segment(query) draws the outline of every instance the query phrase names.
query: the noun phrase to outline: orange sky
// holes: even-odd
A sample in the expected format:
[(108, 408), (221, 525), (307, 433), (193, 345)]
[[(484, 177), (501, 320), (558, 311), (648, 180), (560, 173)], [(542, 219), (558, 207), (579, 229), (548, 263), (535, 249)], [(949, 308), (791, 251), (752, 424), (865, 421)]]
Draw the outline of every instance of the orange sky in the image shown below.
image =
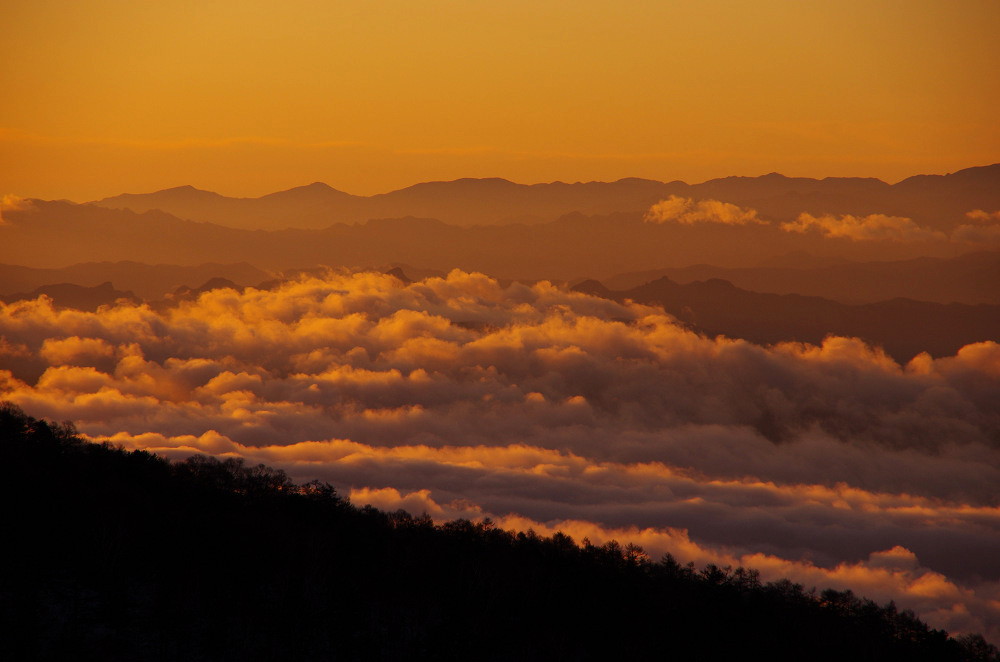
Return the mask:
[(732, 174), (863, 175), (894, 181), (914, 173), (948, 171), (1000, 161), (1000, 77), (995, 74), (1000, 61), (1000, 4), (992, 0), (848, 0), (832, 3), (778, 1), (727, 2), (467, 1), (324, 2), (307, 0), (207, 0), (140, 3), (117, 0), (11, 0), (4, 3), (4, 39), (0, 41), (0, 193), (81, 200), (188, 184), (232, 195), (257, 195), (318, 180), (352, 193), (371, 194), (430, 179), (499, 176), (522, 182), (604, 180), (630, 176), (695, 181)]

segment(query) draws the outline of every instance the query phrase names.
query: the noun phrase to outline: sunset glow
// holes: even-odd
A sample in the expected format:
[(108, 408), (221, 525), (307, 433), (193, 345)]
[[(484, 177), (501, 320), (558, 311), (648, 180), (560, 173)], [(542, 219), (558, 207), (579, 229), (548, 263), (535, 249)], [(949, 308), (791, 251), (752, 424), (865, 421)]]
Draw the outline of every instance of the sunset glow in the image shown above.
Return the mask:
[[(48, 461), (66, 461), (66, 485), (102, 505), (76, 535), (98, 560), (88, 582), (63, 573), (62, 542), (14, 589), (0, 581), (0, 596), (30, 596), (15, 611), (40, 651), (76, 651), (79, 632), (177, 659), (256, 659), (268, 646), (300, 659), (408, 659), (454, 629), (445, 610), (463, 601), (442, 589), (444, 607), (422, 610), (427, 588), (368, 577), (354, 587), (326, 557), (373, 540), (414, 566), (501, 549), (474, 579), (506, 586), (524, 558), (563, 586), (586, 587), (595, 566), (616, 590), (682, 587), (662, 600), (667, 613), (682, 614), (684, 595), (711, 612), (725, 590), (738, 608), (818, 615), (822, 636), (845, 642), (858, 618), (904, 657), (918, 643), (977, 660), (1000, 660), (1000, 547), (1000, 3), (988, 0), (606, 2), (435, 0), (424, 2), (18, 0), (4, 3), (0, 74), (0, 452), (17, 452), (23, 475), (48, 475)], [(246, 590), (238, 611), (216, 640), (193, 611), (190, 639), (149, 628), (193, 601), (230, 594), (203, 581), (229, 562), (194, 560), (187, 590), (161, 565), (133, 582), (127, 544), (153, 545), (186, 572), (193, 541), (219, 532), (215, 552), (247, 563), (270, 544), (201, 522), (233, 507), (245, 521), (279, 515), (304, 565), (261, 552), (280, 573)], [(322, 624), (299, 649), (240, 643), (280, 611), (297, 627), (310, 619), (398, 639), (345, 641)], [(522, 629), (533, 659), (556, 659), (577, 635), (538, 623)], [(105, 493), (79, 469), (97, 458), (141, 497)], [(118, 499), (154, 521), (194, 527), (152, 531), (114, 510)], [(39, 522), (15, 503), (29, 542)], [(662, 650), (660, 625), (641, 644)]]
[(374, 194), (429, 180), (497, 176), (521, 182), (613, 180), (628, 176), (694, 182), (729, 175), (872, 176), (891, 182), (918, 173), (942, 173), (994, 161), (1000, 145), (997, 25), (1000, 7), (989, 0), (807, 3), (776, 0), (688, 3), (641, 0), (614, 5), (598, 2), (408, 2), (352, 3), (240, 1), (134, 3), (115, 0), (77, 2), (41, 1), (7, 3), (0, 67), (6, 102), (0, 110), (0, 180), (7, 192), (32, 197), (85, 200), (188, 183), (235, 196), (254, 196), (316, 180), (355, 194)]

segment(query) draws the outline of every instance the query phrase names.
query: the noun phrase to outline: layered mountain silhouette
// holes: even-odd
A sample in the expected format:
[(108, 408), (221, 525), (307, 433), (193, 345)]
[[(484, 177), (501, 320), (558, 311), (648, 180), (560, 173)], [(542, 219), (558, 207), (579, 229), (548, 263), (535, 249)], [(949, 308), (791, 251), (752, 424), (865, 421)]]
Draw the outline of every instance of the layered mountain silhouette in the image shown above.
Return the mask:
[[(192, 266), (220, 260), (248, 263), (270, 271), (325, 265), (365, 267), (403, 262), (429, 269), (480, 271), (502, 278), (530, 279), (551, 278), (563, 280), (702, 263), (731, 267), (750, 267), (775, 256), (797, 251), (814, 255), (818, 260), (845, 259), (859, 261), (908, 259), (920, 256), (951, 257), (973, 249), (973, 245), (936, 238), (920, 241), (857, 241), (825, 238), (819, 233), (786, 232), (774, 224), (728, 225), (720, 223), (679, 224), (643, 222), (643, 211), (591, 216), (573, 213), (547, 223), (460, 227), (425, 218), (372, 219), (362, 224), (335, 224), (323, 229), (243, 230), (184, 220), (158, 210), (140, 213), (58, 201), (33, 201), (22, 210), (6, 211), (0, 231), (0, 262), (40, 268), (56, 268), (85, 261), (131, 261)], [(179, 283), (190, 285), (223, 273), (213, 273)], [(114, 282), (135, 289), (118, 278), (105, 278)]]
[(120, 301), (139, 303), (140, 299), (133, 292), (116, 290), (111, 282), (105, 282), (97, 286), (91, 287), (82, 286), (71, 283), (61, 283), (45, 285), (27, 293), (16, 293), (8, 295), (0, 295), (0, 301), (7, 303), (22, 300), (32, 300), (42, 296), (48, 296), (56, 306), (89, 311), (96, 311), (101, 305), (112, 305)]
[(144, 194), (125, 194), (91, 202), (93, 206), (138, 211), (160, 210), (184, 219), (248, 229), (321, 228), (334, 224), (407, 216), (436, 218), (453, 225), (472, 225), (547, 222), (572, 212), (594, 215), (642, 211), (669, 195), (716, 199), (757, 209), (765, 219), (790, 221), (803, 212), (817, 214), (888, 214), (908, 217), (931, 228), (948, 229), (962, 220), (964, 214), (973, 209), (1000, 210), (1000, 164), (965, 169), (948, 175), (918, 175), (892, 185), (877, 179), (832, 177), (821, 179), (789, 177), (774, 173), (758, 177), (726, 177), (692, 185), (680, 181), (662, 182), (632, 177), (611, 182), (520, 184), (497, 178), (428, 182), (373, 196), (354, 196), (319, 182), (255, 198), (231, 198), (187, 185)]
[(641, 303), (658, 305), (695, 330), (712, 336), (719, 335), (744, 339), (760, 344), (794, 341), (820, 344), (827, 335), (858, 337), (872, 345), (881, 347), (898, 362), (905, 363), (923, 351), (936, 357), (952, 355), (966, 344), (1000, 339), (1000, 305), (940, 304), (901, 298), (860, 305), (849, 305), (814, 296), (759, 293), (738, 288), (730, 282), (717, 278), (683, 284), (662, 277), (651, 282), (623, 291), (610, 290), (598, 281), (588, 280), (575, 285), (575, 290), (620, 301), (628, 299)]
[(36, 298), (30, 295), (46, 286), (61, 283), (72, 283), (78, 286), (95, 287), (110, 281), (146, 300), (156, 299), (181, 287), (208, 281), (213, 278), (223, 278), (244, 285), (256, 284), (269, 278), (269, 274), (247, 263), (221, 264), (211, 262), (189, 266), (182, 266), (174, 264), (147, 264), (134, 261), (86, 262), (62, 268), (36, 268), (0, 263), (0, 295), (6, 300), (11, 300), (11, 296)]
[(778, 294), (799, 294), (817, 296), (851, 304), (871, 303), (897, 298), (907, 298), (940, 303), (958, 302), (1000, 304), (1000, 251), (984, 251), (971, 253), (947, 259), (924, 257), (898, 261), (855, 262), (843, 260), (832, 260), (814, 267), (805, 266), (823, 262), (818, 258), (800, 254), (769, 260), (761, 267), (727, 268), (705, 264), (618, 274), (601, 281), (612, 290), (628, 290), (664, 276), (678, 283), (722, 279), (749, 290)]
[[(353, 196), (318, 183), (257, 198), (236, 199), (186, 186), (144, 195), (127, 195), (87, 204), (34, 200), (5, 211), (0, 230), (0, 264), (0, 277), (0, 294), (27, 295), (41, 286), (66, 282), (92, 288), (108, 281), (149, 301), (218, 276), (243, 286), (261, 283), (278, 273), (327, 265), (387, 269), (405, 262), (407, 274), (445, 272), (453, 268), (486, 273), (503, 280), (600, 278), (613, 291), (627, 290), (665, 275), (678, 283), (720, 278), (753, 292), (814, 295), (849, 304), (871, 303), (899, 297), (942, 303), (1000, 303), (1000, 254), (987, 239), (978, 244), (939, 234), (918, 233), (904, 241), (863, 241), (782, 230), (779, 224), (653, 223), (643, 220), (649, 205), (672, 194), (725, 200), (760, 210), (761, 217), (790, 218), (802, 212), (900, 214), (937, 227), (973, 222), (964, 215), (972, 209), (1000, 210), (1000, 163), (944, 175), (922, 175), (891, 185), (873, 179), (847, 178), (806, 179), (772, 175), (716, 179), (696, 185), (636, 179), (607, 183), (519, 185), (502, 179), (473, 179), (424, 183), (374, 197)], [(287, 228), (280, 230), (242, 229), (218, 223)], [(296, 223), (323, 227), (288, 228)], [(232, 264), (217, 264), (221, 255)]]

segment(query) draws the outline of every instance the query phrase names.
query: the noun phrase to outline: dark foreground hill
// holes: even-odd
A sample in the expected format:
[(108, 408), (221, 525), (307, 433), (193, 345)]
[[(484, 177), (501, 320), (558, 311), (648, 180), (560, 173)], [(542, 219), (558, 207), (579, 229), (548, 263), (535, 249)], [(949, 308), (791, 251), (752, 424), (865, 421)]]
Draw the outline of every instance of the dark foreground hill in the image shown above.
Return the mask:
[(6, 659), (143, 660), (569, 660), (614, 659), (731, 660), (997, 660), (997, 650), (976, 635), (952, 639), (891, 604), (882, 606), (844, 591), (808, 592), (786, 581), (762, 585), (754, 570), (681, 566), (669, 557), (654, 563), (633, 546), (576, 544), (564, 535), (545, 538), (461, 520), (435, 526), (428, 518), (351, 506), (326, 484), (293, 485), (281, 471), (198, 456), (175, 465), (145, 452), (129, 452), (80, 440), (69, 425), (52, 425), (29, 417), (12, 405), (0, 404), (0, 460), (6, 471), (2, 492), (8, 560), (0, 577), (0, 643)]

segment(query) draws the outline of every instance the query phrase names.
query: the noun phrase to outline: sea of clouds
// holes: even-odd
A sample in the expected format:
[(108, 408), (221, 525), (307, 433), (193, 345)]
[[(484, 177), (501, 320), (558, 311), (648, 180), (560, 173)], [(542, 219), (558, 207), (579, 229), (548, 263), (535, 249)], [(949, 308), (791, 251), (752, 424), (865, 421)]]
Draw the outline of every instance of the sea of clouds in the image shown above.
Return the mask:
[(808, 587), (844, 588), (915, 611), (932, 625), (956, 632), (980, 631), (1000, 641), (1000, 344), (989, 342), (966, 346), (955, 356), (937, 359), (922, 354), (903, 366), (857, 339), (830, 337), (820, 346), (786, 344), (765, 348), (737, 339), (699, 337), (656, 308), (610, 301), (543, 284), (502, 286), (484, 275), (459, 272), (410, 284), (384, 274), (332, 272), (263, 290), (218, 289), (159, 312), (145, 305), (118, 305), (92, 313), (54, 308), (46, 298), (0, 306), (0, 395), (36, 417), (74, 421), (87, 436), (180, 459), (195, 452), (238, 457), (283, 468), (297, 480), (326, 479), (356, 503), (428, 513), (437, 519), (491, 517), (505, 527), (641, 544), (654, 560), (667, 551), (683, 562), (753, 566), (768, 580), (787, 577)]

